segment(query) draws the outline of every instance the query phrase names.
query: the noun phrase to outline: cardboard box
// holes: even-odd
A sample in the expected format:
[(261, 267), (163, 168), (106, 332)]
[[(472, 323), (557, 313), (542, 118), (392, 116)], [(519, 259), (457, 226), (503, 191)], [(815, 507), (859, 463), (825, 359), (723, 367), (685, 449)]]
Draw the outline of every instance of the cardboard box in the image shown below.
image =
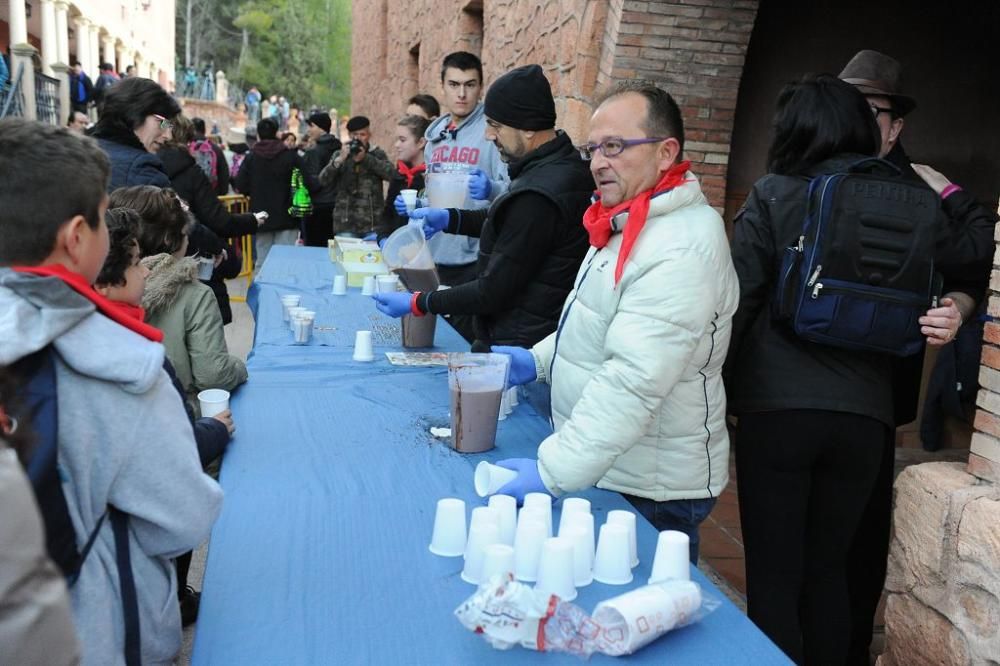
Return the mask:
[(329, 241), (328, 246), (331, 260), (342, 265), (347, 275), (347, 283), (349, 287), (361, 287), (366, 276), (390, 273), (383, 262), (381, 252), (377, 243), (354, 238), (347, 238), (337, 237)]

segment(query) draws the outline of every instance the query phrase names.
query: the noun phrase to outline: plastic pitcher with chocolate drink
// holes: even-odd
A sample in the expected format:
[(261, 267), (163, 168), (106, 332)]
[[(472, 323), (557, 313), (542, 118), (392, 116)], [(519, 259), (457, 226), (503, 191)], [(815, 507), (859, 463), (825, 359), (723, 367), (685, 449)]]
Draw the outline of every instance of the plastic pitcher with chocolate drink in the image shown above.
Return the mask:
[(449, 361), (449, 385), (451, 400), (452, 447), (458, 452), (471, 453), (486, 451), (494, 447), (501, 398), (506, 386), (510, 357), (504, 354), (452, 353), (448, 355)]
[[(382, 252), (384, 261), (391, 270), (396, 273), (407, 290), (427, 292), (436, 290), (440, 284), (435, 266), (421, 228), (414, 226), (404, 226), (396, 230), (385, 242)], [(420, 318), (409, 315), (403, 317), (401, 323), (403, 348), (424, 348), (433, 346), (436, 326), (436, 316), (430, 314)]]

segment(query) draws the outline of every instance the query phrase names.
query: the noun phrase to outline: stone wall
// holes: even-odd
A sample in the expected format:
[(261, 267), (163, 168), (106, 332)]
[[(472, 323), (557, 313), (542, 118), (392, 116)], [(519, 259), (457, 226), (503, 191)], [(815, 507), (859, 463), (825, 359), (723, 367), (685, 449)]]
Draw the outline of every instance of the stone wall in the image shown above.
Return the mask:
[(754, 0), (408, 0), (354, 0), (352, 59), (352, 113), (371, 117), (375, 141), (386, 147), (408, 97), (420, 91), (441, 97), (440, 64), (446, 53), (465, 49), (481, 56), (486, 84), (513, 67), (530, 63), (541, 64), (552, 85), (560, 125), (577, 142), (583, 141), (596, 98), (601, 90), (618, 79), (640, 77), (657, 81), (673, 94), (683, 109), (687, 133), (687, 152), (712, 204), (722, 209), (726, 174), (739, 81), (758, 3)]
[(929, 463), (906, 468), (897, 479), (895, 490), (894, 524), (886, 587), (888, 594), (885, 616), (887, 646), (879, 661), (880, 666), (995, 664), (1000, 660), (1000, 487), (967, 473), (961, 463)]

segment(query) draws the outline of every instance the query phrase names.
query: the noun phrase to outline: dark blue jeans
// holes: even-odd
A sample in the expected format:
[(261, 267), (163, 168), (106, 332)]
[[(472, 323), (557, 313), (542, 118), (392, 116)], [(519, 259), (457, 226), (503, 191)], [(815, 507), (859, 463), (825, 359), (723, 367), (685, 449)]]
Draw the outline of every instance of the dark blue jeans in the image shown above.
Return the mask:
[(671, 530), (685, 532), (690, 538), (690, 561), (697, 567), (699, 543), (699, 526), (711, 512), (718, 498), (674, 500), (659, 502), (637, 496), (623, 495), (658, 531)]

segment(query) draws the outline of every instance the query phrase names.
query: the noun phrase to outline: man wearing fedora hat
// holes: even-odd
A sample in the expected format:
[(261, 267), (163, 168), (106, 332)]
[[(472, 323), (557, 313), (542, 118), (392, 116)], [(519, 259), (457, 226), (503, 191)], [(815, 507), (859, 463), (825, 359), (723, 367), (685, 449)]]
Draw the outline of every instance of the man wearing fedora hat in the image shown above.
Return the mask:
[[(946, 285), (951, 306), (929, 310), (927, 318), (936, 318), (947, 335), (941, 344), (952, 341), (958, 328), (976, 310), (976, 303), (983, 295), (986, 281), (992, 261), (994, 217), (971, 196), (928, 165), (911, 163), (900, 139), (905, 123), (905, 116), (916, 108), (916, 100), (903, 92), (901, 64), (894, 58), (873, 50), (863, 50), (855, 54), (838, 77), (854, 86), (867, 98), (881, 135), (880, 157), (894, 164), (907, 177), (925, 182), (941, 197), (943, 211), (950, 227), (969, 230), (974, 240), (961, 247), (956, 243), (952, 255), (963, 268), (963, 283)], [(867, 666), (874, 618), (885, 581), (891, 521), (895, 436), (891, 433), (884, 446), (881, 469), (863, 518), (854, 539), (849, 559), (848, 579), (852, 614), (852, 636), (848, 663)], [(897, 426), (915, 419), (922, 372), (923, 354), (894, 360), (894, 390)]]

